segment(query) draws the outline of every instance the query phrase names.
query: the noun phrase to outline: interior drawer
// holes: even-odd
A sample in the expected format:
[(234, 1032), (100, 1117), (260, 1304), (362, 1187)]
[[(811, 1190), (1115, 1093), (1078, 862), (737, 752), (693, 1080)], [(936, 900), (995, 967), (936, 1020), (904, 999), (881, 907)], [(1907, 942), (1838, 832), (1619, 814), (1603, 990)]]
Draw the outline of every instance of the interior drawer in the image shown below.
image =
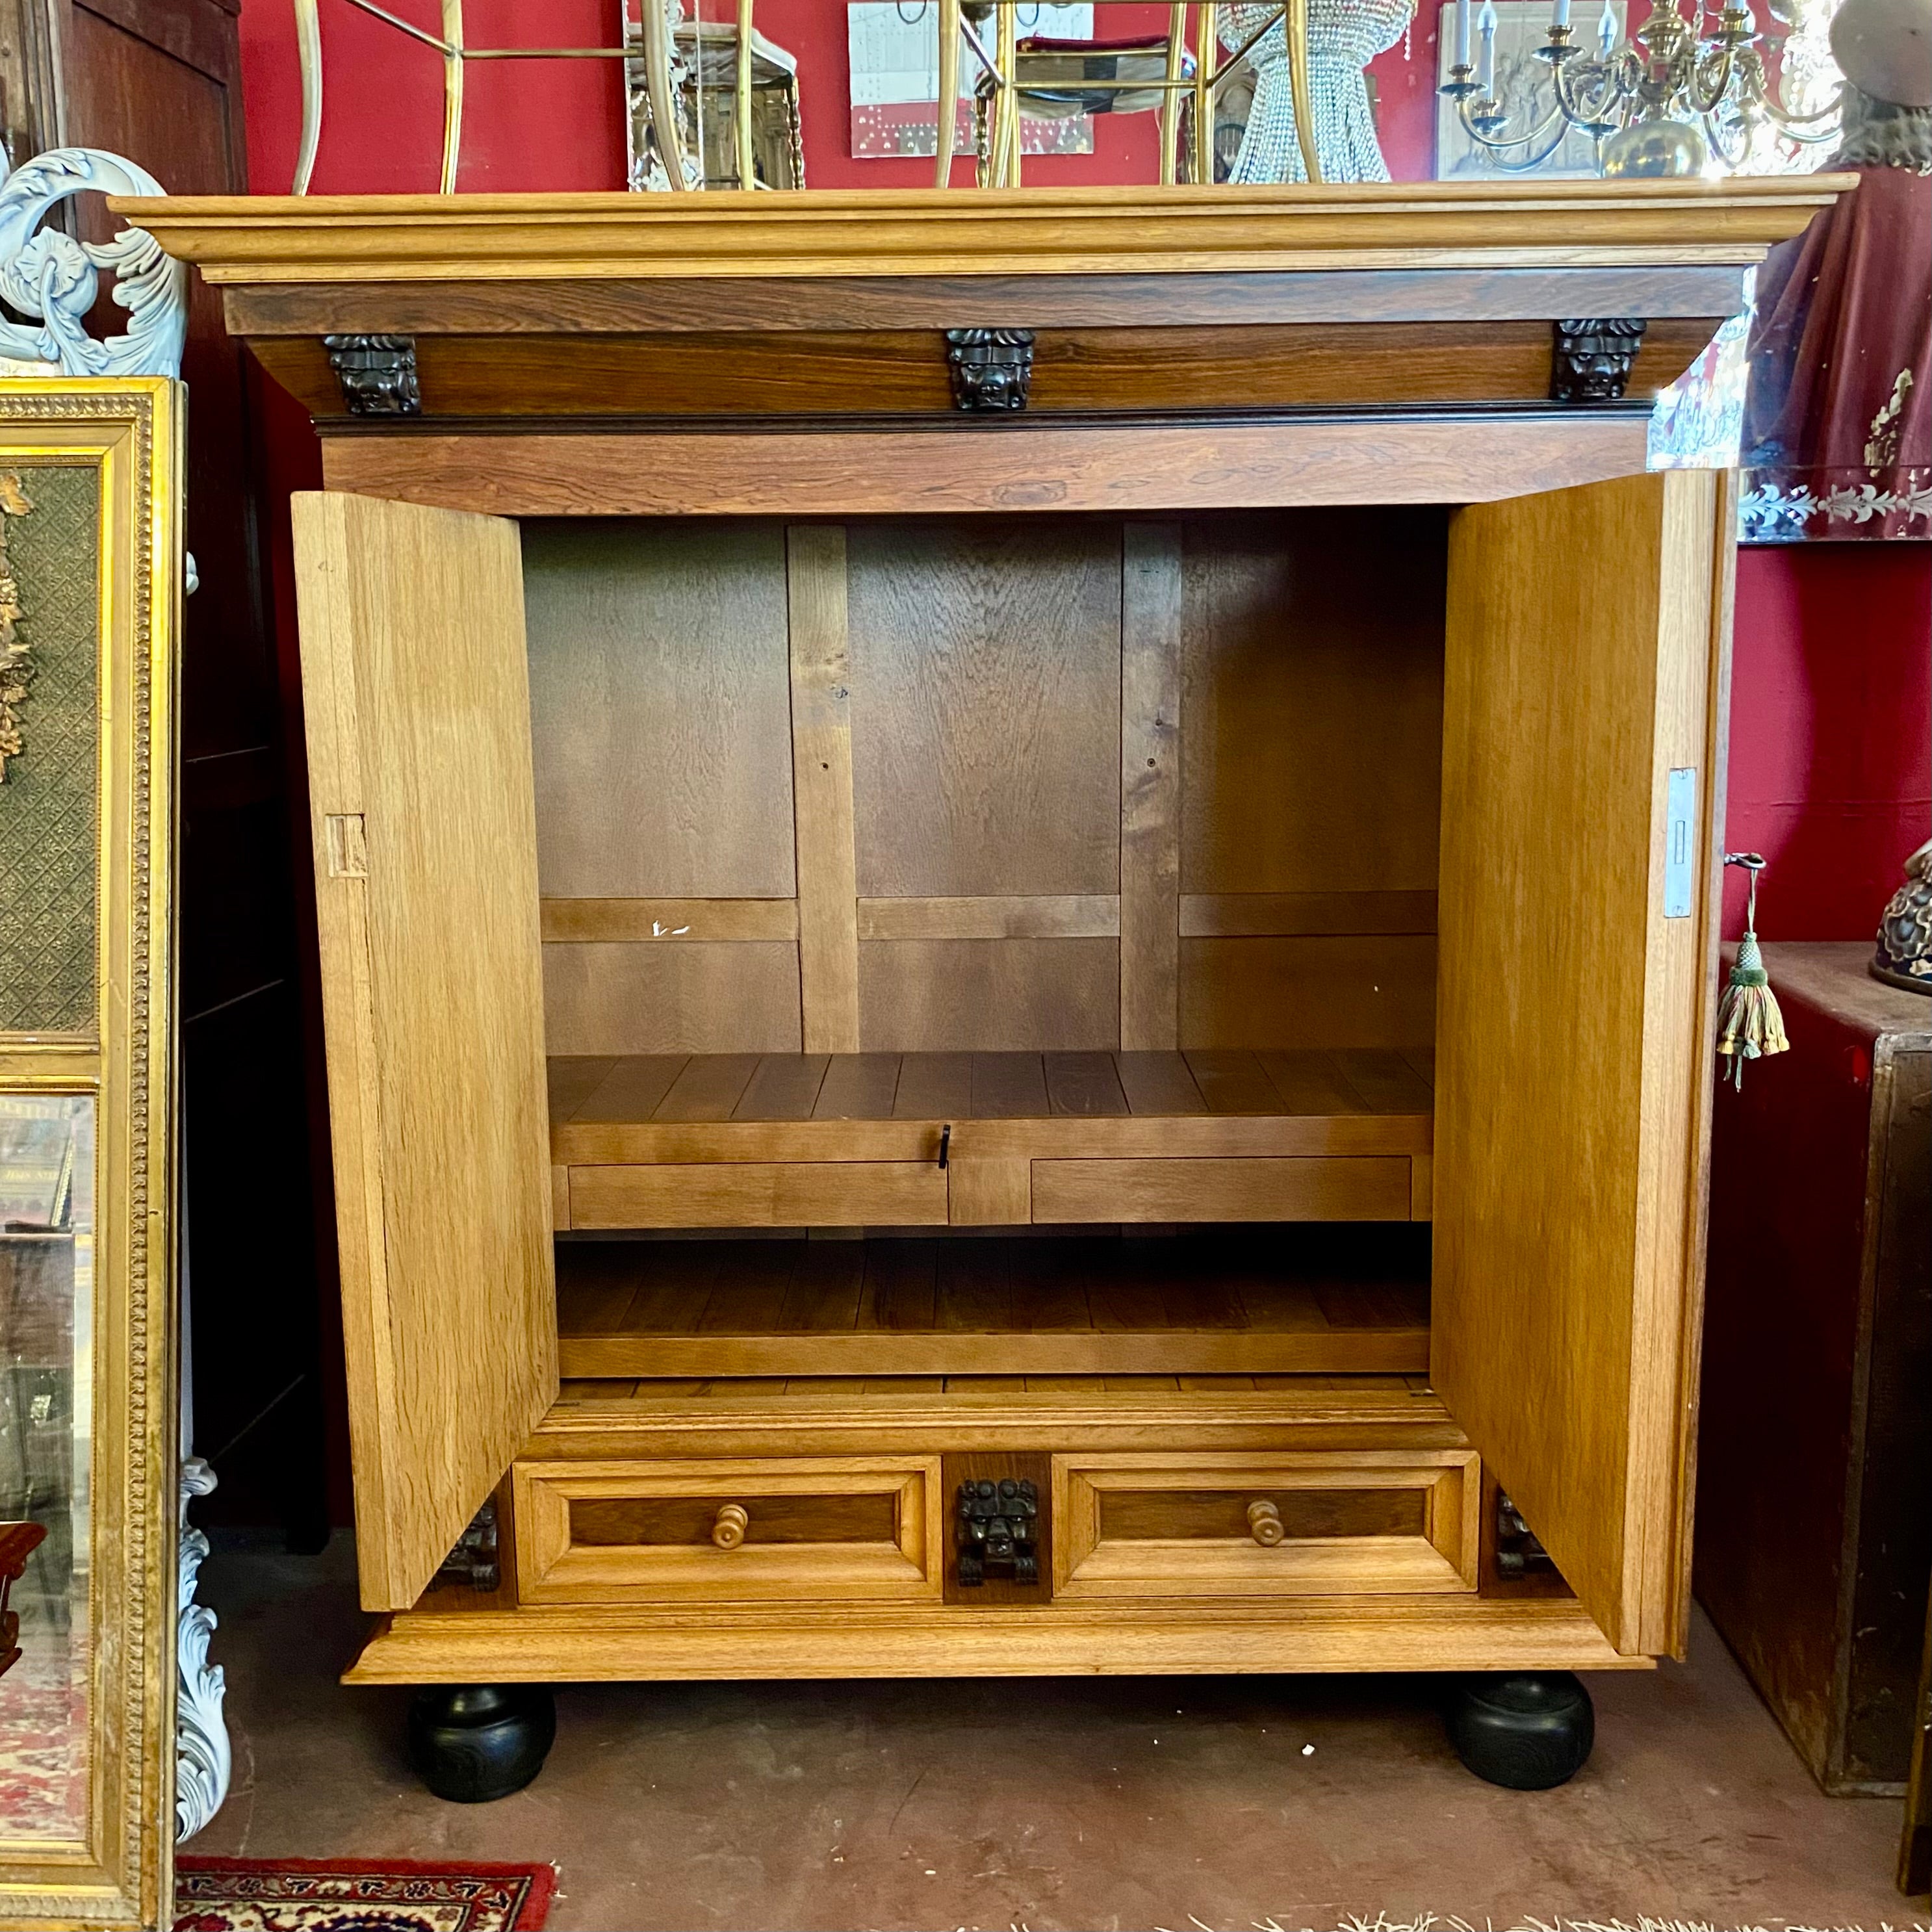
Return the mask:
[(1345, 1452), (1263, 1456), (1130, 1454), (1056, 1456), (1054, 1465), (1054, 1598), (1210, 1594), (1245, 1596), (1466, 1591), (1476, 1588), (1480, 1481), (1474, 1452), (1455, 1450)]
[(1412, 1164), (1407, 1156), (1039, 1159), (1031, 1166), (1032, 1219), (1040, 1223), (1411, 1219)]
[(944, 1226), (948, 1220), (947, 1174), (934, 1162), (835, 1162), (676, 1163), (572, 1166), (568, 1171), (569, 1226), (579, 1229), (674, 1227)]
[(810, 1459), (517, 1465), (514, 1474), (519, 1599), (527, 1603), (859, 1598), (938, 1599), (942, 1590), (940, 1463), (937, 1457), (879, 1457), (862, 1460)]

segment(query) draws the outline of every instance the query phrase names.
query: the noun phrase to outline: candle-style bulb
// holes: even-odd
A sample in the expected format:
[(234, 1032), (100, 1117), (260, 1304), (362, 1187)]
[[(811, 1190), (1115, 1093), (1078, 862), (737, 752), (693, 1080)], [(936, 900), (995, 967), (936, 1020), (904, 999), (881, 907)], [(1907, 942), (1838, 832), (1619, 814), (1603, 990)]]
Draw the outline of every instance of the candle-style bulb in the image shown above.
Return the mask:
[(1571, 0), (1553, 0), (1552, 17), (1552, 30), (1566, 28), (1570, 25)]
[(1455, 64), (1466, 68), (1470, 64), (1472, 38), (1472, 0), (1456, 0), (1455, 26)]
[(1608, 59), (1616, 44), (1618, 34), (1618, 24), (1610, 0), (1605, 0), (1598, 25), (1598, 39), (1600, 57), (1605, 60)]
[(1485, 0), (1478, 22), (1481, 40), (1481, 48), (1478, 77), (1481, 91), (1486, 98), (1493, 94), (1496, 38), (1498, 28), (1498, 16), (1492, 0)]

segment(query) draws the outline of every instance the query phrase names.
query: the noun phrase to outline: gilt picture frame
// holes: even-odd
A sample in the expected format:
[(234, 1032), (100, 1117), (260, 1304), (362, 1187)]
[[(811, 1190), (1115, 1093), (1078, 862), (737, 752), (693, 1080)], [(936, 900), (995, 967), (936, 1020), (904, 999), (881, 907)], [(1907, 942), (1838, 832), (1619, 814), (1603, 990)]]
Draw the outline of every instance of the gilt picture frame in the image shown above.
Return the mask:
[[(16, 1655), (0, 1681), (0, 1927), (163, 1925), (170, 1922), (176, 1752), (177, 1463), (175, 843), (182, 388), (171, 378), (47, 379), (0, 381), (0, 1516), (36, 1520), (45, 1532), (12, 1588)], [(37, 1748), (10, 1766), (23, 1736)]]

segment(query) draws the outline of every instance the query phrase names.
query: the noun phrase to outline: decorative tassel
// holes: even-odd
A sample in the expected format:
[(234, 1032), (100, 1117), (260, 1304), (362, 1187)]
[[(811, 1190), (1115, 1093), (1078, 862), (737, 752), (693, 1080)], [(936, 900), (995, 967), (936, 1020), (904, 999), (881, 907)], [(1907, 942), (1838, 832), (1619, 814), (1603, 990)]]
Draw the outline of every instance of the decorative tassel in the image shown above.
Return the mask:
[(1741, 1090), (1744, 1062), (1784, 1052), (1790, 1048), (1778, 1003), (1769, 986), (1754, 930), (1756, 877), (1767, 863), (1760, 854), (1725, 854), (1724, 863), (1745, 869), (1749, 880), (1746, 925), (1718, 1009), (1717, 1053), (1729, 1062), (1728, 1076), (1735, 1089)]

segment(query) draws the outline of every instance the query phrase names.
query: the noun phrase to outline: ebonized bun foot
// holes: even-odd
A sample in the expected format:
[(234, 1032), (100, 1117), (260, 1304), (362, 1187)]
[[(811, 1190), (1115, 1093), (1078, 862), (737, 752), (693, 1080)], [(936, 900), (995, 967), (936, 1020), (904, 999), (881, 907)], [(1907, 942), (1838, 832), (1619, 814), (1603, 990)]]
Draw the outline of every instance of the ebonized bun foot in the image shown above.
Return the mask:
[(555, 1737), (554, 1695), (546, 1685), (437, 1685), (418, 1690), (412, 1702), (406, 1724), (409, 1753), (412, 1766), (431, 1792), (447, 1801), (467, 1803), (487, 1802), (508, 1796), (529, 1784), (540, 1771)]
[(1466, 1767), (1485, 1781), (1514, 1790), (1540, 1790), (1564, 1784), (1587, 1762), (1594, 1744), (1594, 1710), (1588, 1693), (1574, 1673), (1557, 1672), (1503, 1673), (1468, 1677), (1453, 1692), (1446, 1716), (1450, 1736)]

